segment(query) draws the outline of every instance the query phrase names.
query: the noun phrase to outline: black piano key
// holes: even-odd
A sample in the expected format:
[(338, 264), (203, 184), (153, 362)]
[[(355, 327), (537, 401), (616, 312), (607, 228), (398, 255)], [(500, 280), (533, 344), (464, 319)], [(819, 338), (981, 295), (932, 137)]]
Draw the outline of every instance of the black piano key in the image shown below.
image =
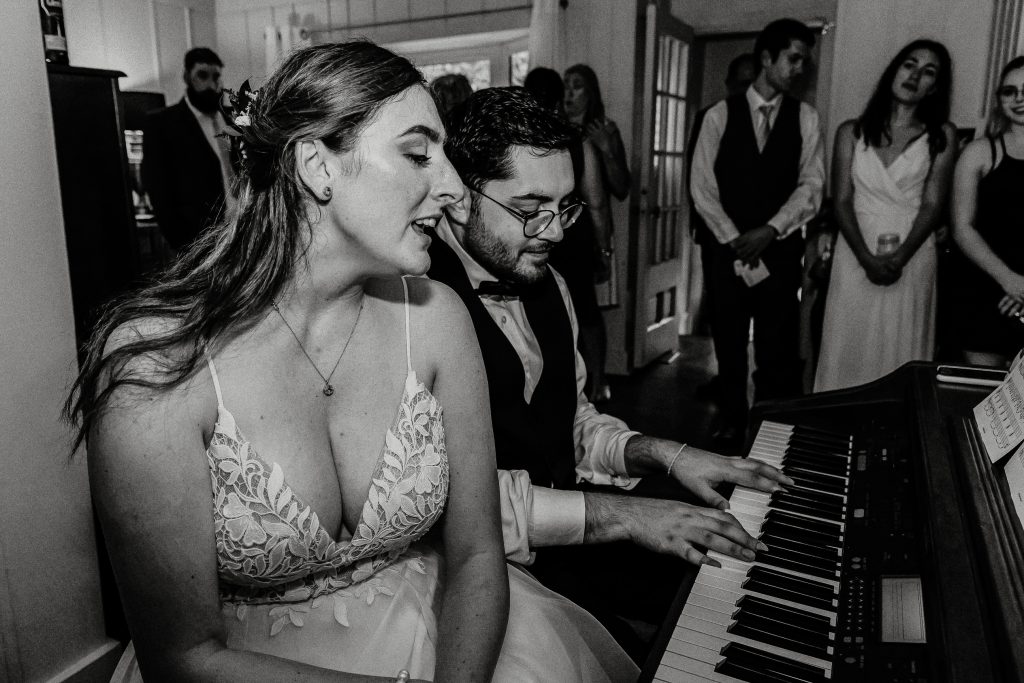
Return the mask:
[(843, 476), (847, 476), (850, 470), (849, 462), (836, 459), (832, 460), (828, 460), (821, 458), (816, 458), (800, 453), (797, 452), (793, 453), (788, 453), (783, 456), (781, 463), (781, 468), (784, 469), (795, 466), (799, 466), (818, 471), (831, 473)]
[(775, 509), (812, 515), (840, 522), (844, 520), (844, 513), (840, 510), (832, 509), (798, 500), (786, 499), (788, 500), (773, 500), (770, 504), (770, 509)]
[(715, 667), (716, 672), (754, 683), (765, 681), (776, 681), (786, 683), (826, 683), (825, 673), (823, 669), (788, 658), (773, 654), (739, 643), (728, 643), (721, 652), (725, 659)]
[(829, 633), (833, 630), (830, 620), (826, 617), (795, 607), (772, 602), (752, 595), (745, 595), (740, 597), (736, 604), (740, 608), (751, 612), (771, 616), (775, 614), (788, 614), (805, 620), (811, 630), (825, 634)]
[(844, 456), (849, 456), (852, 451), (850, 445), (846, 443), (840, 443), (823, 439), (810, 438), (805, 436), (790, 437), (790, 445), (799, 449), (806, 449), (809, 451), (816, 451)]
[(785, 538), (801, 541), (814, 545), (841, 547), (838, 533), (831, 533), (808, 529), (807, 527), (782, 520), (768, 518), (761, 527), (762, 532), (777, 534)]
[(793, 602), (797, 604), (827, 610), (834, 610), (835, 592), (832, 586), (809, 581), (805, 579), (776, 571), (766, 567), (754, 566), (748, 574), (748, 578), (741, 583), (742, 588)]
[(794, 433), (803, 434), (819, 435), (846, 443), (852, 443), (853, 436), (845, 432), (825, 429), (802, 424), (800, 425), (794, 425)]
[(769, 546), (769, 551), (775, 551), (816, 558), (822, 561), (827, 561), (840, 565), (840, 551), (834, 547), (813, 545), (781, 537), (777, 535), (761, 533), (757, 538)]
[(825, 579), (836, 580), (839, 568), (838, 563), (834, 562), (830, 563), (824, 562), (805, 556), (788, 555), (775, 548), (771, 552), (757, 552), (757, 561), (763, 564), (784, 568)]
[(840, 495), (845, 494), (848, 487), (846, 482), (838, 482), (822, 481), (812, 476), (799, 472), (784, 472), (788, 477), (794, 481), (796, 485), (811, 489)]
[(770, 497), (769, 507), (774, 507), (777, 501), (790, 501), (796, 504), (805, 505), (828, 512), (834, 515), (845, 516), (846, 506), (839, 497), (811, 494), (803, 490), (798, 490), (793, 487), (785, 491), (778, 491)]
[(820, 447), (815, 448), (794, 444), (784, 448), (783, 455), (794, 454), (799, 455), (828, 463), (838, 463), (848, 465), (852, 459), (848, 454), (828, 450)]
[(821, 501), (827, 503), (845, 505), (844, 495), (815, 490), (795, 483), (785, 485), (785, 491), (797, 495), (802, 496), (808, 499)]
[(727, 629), (728, 633), (748, 638), (755, 641), (777, 646), (787, 650), (821, 658), (829, 657), (826, 644), (802, 639), (786, 627), (773, 623), (768, 620), (749, 620), (744, 622), (737, 622)]
[(789, 513), (782, 510), (769, 510), (765, 515), (766, 519), (783, 521), (787, 523), (799, 526), (808, 530), (824, 533), (833, 533), (837, 535), (841, 532), (840, 523), (814, 519)]
[(736, 621), (756, 628), (770, 630), (777, 629), (784, 630), (785, 637), (804, 642), (819, 651), (815, 656), (827, 657), (826, 649), (834, 643), (834, 632), (828, 619), (809, 612), (793, 609), (750, 596), (743, 596), (751, 599), (745, 602), (742, 598), (739, 604), (741, 608), (734, 617)]
[(849, 487), (849, 478), (815, 471), (802, 467), (791, 467), (782, 469), (787, 475), (793, 478), (799, 477), (811, 482), (819, 488), (841, 492), (845, 492)]
[(760, 616), (747, 616), (733, 624), (727, 629), (728, 633), (749, 638), (758, 642), (774, 645), (791, 651), (825, 659), (830, 657), (828, 650), (829, 642), (804, 631), (790, 627)]

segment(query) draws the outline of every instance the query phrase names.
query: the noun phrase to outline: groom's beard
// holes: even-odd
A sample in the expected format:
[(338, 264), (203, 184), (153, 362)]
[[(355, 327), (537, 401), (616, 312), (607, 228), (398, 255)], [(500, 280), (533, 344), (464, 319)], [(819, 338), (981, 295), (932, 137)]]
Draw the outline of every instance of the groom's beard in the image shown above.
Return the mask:
[(197, 91), (190, 86), (187, 86), (186, 95), (189, 101), (195, 108), (204, 113), (209, 114), (213, 114), (218, 111), (220, 102), (221, 92), (210, 90)]

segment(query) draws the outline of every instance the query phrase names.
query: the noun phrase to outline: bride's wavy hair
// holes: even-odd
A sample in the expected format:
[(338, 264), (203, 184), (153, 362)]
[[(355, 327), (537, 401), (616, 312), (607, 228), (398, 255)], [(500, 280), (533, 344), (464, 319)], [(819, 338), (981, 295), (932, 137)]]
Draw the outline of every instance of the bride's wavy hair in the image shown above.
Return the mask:
[[(191, 377), (202, 360), (205, 348), (254, 323), (268, 309), (302, 263), (312, 235), (311, 210), (318, 210), (320, 200), (302, 181), (297, 173), (296, 146), (301, 141), (320, 140), (337, 154), (353, 150), (359, 135), (384, 103), (413, 86), (423, 84), (422, 74), (407, 60), (366, 40), (304, 48), (289, 55), (260, 90), (247, 126), (242, 129), (247, 156), (233, 189), (237, 197), (237, 210), (204, 233), (191, 248), (139, 292), (119, 298), (104, 309), (84, 350), (84, 363), (64, 405), (64, 418), (76, 427), (72, 455), (84, 442), (116, 389), (128, 385), (156, 389), (171, 389)], [(145, 321), (158, 321), (168, 324), (147, 325), (147, 332), (105, 351), (111, 335), (121, 327)], [(143, 376), (128, 364), (142, 355), (156, 362), (160, 372)]]

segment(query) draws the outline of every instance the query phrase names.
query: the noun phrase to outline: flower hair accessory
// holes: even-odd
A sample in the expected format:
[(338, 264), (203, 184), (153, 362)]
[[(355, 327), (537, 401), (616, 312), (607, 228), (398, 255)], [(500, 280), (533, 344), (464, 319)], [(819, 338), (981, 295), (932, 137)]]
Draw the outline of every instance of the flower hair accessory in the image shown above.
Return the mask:
[(224, 89), (220, 105), (222, 113), (230, 129), (226, 132), (229, 136), (236, 137), (244, 134), (244, 129), (249, 127), (254, 113), (254, 107), (259, 95), (259, 89), (252, 89), (248, 79), (241, 86), (237, 92), (229, 89)]

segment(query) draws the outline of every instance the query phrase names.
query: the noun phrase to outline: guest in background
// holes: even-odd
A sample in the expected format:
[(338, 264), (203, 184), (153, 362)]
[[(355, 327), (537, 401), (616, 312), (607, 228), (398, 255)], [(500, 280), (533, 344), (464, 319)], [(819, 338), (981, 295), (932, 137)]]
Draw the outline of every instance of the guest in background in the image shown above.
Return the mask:
[(561, 75), (555, 70), (544, 67), (535, 67), (529, 72), (524, 80), (523, 87), (532, 94), (542, 106), (565, 117), (564, 99), (565, 95), (565, 87)]
[[(801, 365), (799, 355), (799, 302), (804, 246), (800, 228), (818, 212), (824, 183), (823, 149), (817, 111), (790, 95), (808, 67), (815, 38), (810, 28), (793, 19), (781, 19), (766, 26), (755, 42), (754, 53), (759, 71), (755, 80), (746, 91), (714, 105), (705, 116), (694, 153), (691, 188), (695, 206), (716, 239), (711, 249), (712, 330), (720, 377), (720, 425), (714, 436), (723, 443), (736, 444), (742, 440), (747, 421), (748, 346), (750, 323), (754, 322), (755, 398), (760, 400), (801, 394)], [(748, 286), (740, 270), (764, 265), (768, 277)]]
[[(714, 235), (704, 222), (694, 204), (692, 194), (688, 185), (687, 190), (690, 200), (690, 227), (696, 244), (701, 247), (701, 260), (703, 284), (704, 288), (701, 305), (704, 312), (713, 310), (712, 296), (713, 292), (710, 279), (715, 241)], [(752, 53), (742, 53), (729, 62), (724, 83), (727, 98), (742, 94), (753, 82), (757, 73), (756, 61)], [(711, 107), (707, 106), (695, 114), (686, 150), (688, 175), (692, 174), (693, 157), (705, 115)], [(716, 374), (710, 381), (697, 387), (695, 393), (697, 398), (717, 401), (721, 395), (718, 376)]]
[[(603, 377), (606, 336), (595, 286), (596, 282), (607, 280), (609, 263), (604, 260), (601, 244), (606, 244), (611, 252), (609, 228), (611, 222), (607, 191), (600, 181), (600, 163), (593, 146), (579, 135), (570, 142), (569, 151), (572, 159), (576, 194), (586, 206), (573, 226), (573, 230), (565, 232), (563, 239), (552, 247), (550, 263), (565, 280), (580, 326), (578, 346), (587, 368), (588, 374), (585, 390), (592, 401), (606, 400), (610, 396), (610, 390), (595, 391), (595, 386), (608, 386)], [(565, 86), (561, 76), (555, 70), (538, 67), (530, 71), (523, 85), (543, 107), (565, 119)], [(600, 226), (603, 241), (598, 240), (595, 226)]]
[(459, 104), (469, 98), (473, 91), (471, 84), (467, 77), (460, 73), (452, 73), (439, 76), (430, 83), (429, 88), (442, 117)]
[(956, 154), (955, 130), (948, 122), (952, 73), (950, 55), (944, 46), (931, 40), (915, 40), (903, 48), (885, 69), (861, 117), (841, 124), (835, 137), (832, 184), (835, 214), (840, 230), (833, 257), (815, 391), (823, 391), (857, 385), (877, 379), (911, 360), (931, 360), (934, 350), (936, 249), (934, 231), (943, 217)]
[(226, 203), (234, 202), (230, 188), (234, 175), (231, 162), (230, 147), (223, 134), (226, 125), (220, 108), (222, 61), (210, 48), (198, 47), (188, 51), (184, 58), (185, 95), (179, 103), (149, 115), (144, 126), (142, 173), (144, 186), (149, 194), (157, 221), (163, 235), (172, 248), (179, 252), (185, 249), (210, 225), (220, 219)]
[(967, 145), (956, 167), (953, 200), (954, 238), (970, 261), (957, 276), (953, 314), (956, 326), (962, 331), (961, 346), (969, 363), (1004, 367), (1024, 345), (1024, 325), (1021, 316), (1024, 305), (1024, 219), (1021, 214), (1021, 194), (1024, 189), (1024, 56), (1018, 56), (1003, 67), (988, 125), (988, 135)]
[(607, 343), (604, 324), (593, 288), (595, 282), (606, 283), (612, 277), (613, 231), (609, 194), (622, 201), (628, 196), (631, 180), (624, 147), (617, 125), (607, 118), (597, 77), (589, 65), (577, 64), (565, 70), (565, 112), (570, 122), (579, 127), (583, 136), (581, 168), (579, 174), (580, 193), (586, 203), (593, 239), (586, 245), (581, 238), (573, 238), (581, 243), (560, 248), (551, 263), (561, 273), (566, 274), (574, 302), (579, 299), (580, 344), (589, 373), (589, 396), (594, 402), (610, 399), (610, 390), (605, 375)]

